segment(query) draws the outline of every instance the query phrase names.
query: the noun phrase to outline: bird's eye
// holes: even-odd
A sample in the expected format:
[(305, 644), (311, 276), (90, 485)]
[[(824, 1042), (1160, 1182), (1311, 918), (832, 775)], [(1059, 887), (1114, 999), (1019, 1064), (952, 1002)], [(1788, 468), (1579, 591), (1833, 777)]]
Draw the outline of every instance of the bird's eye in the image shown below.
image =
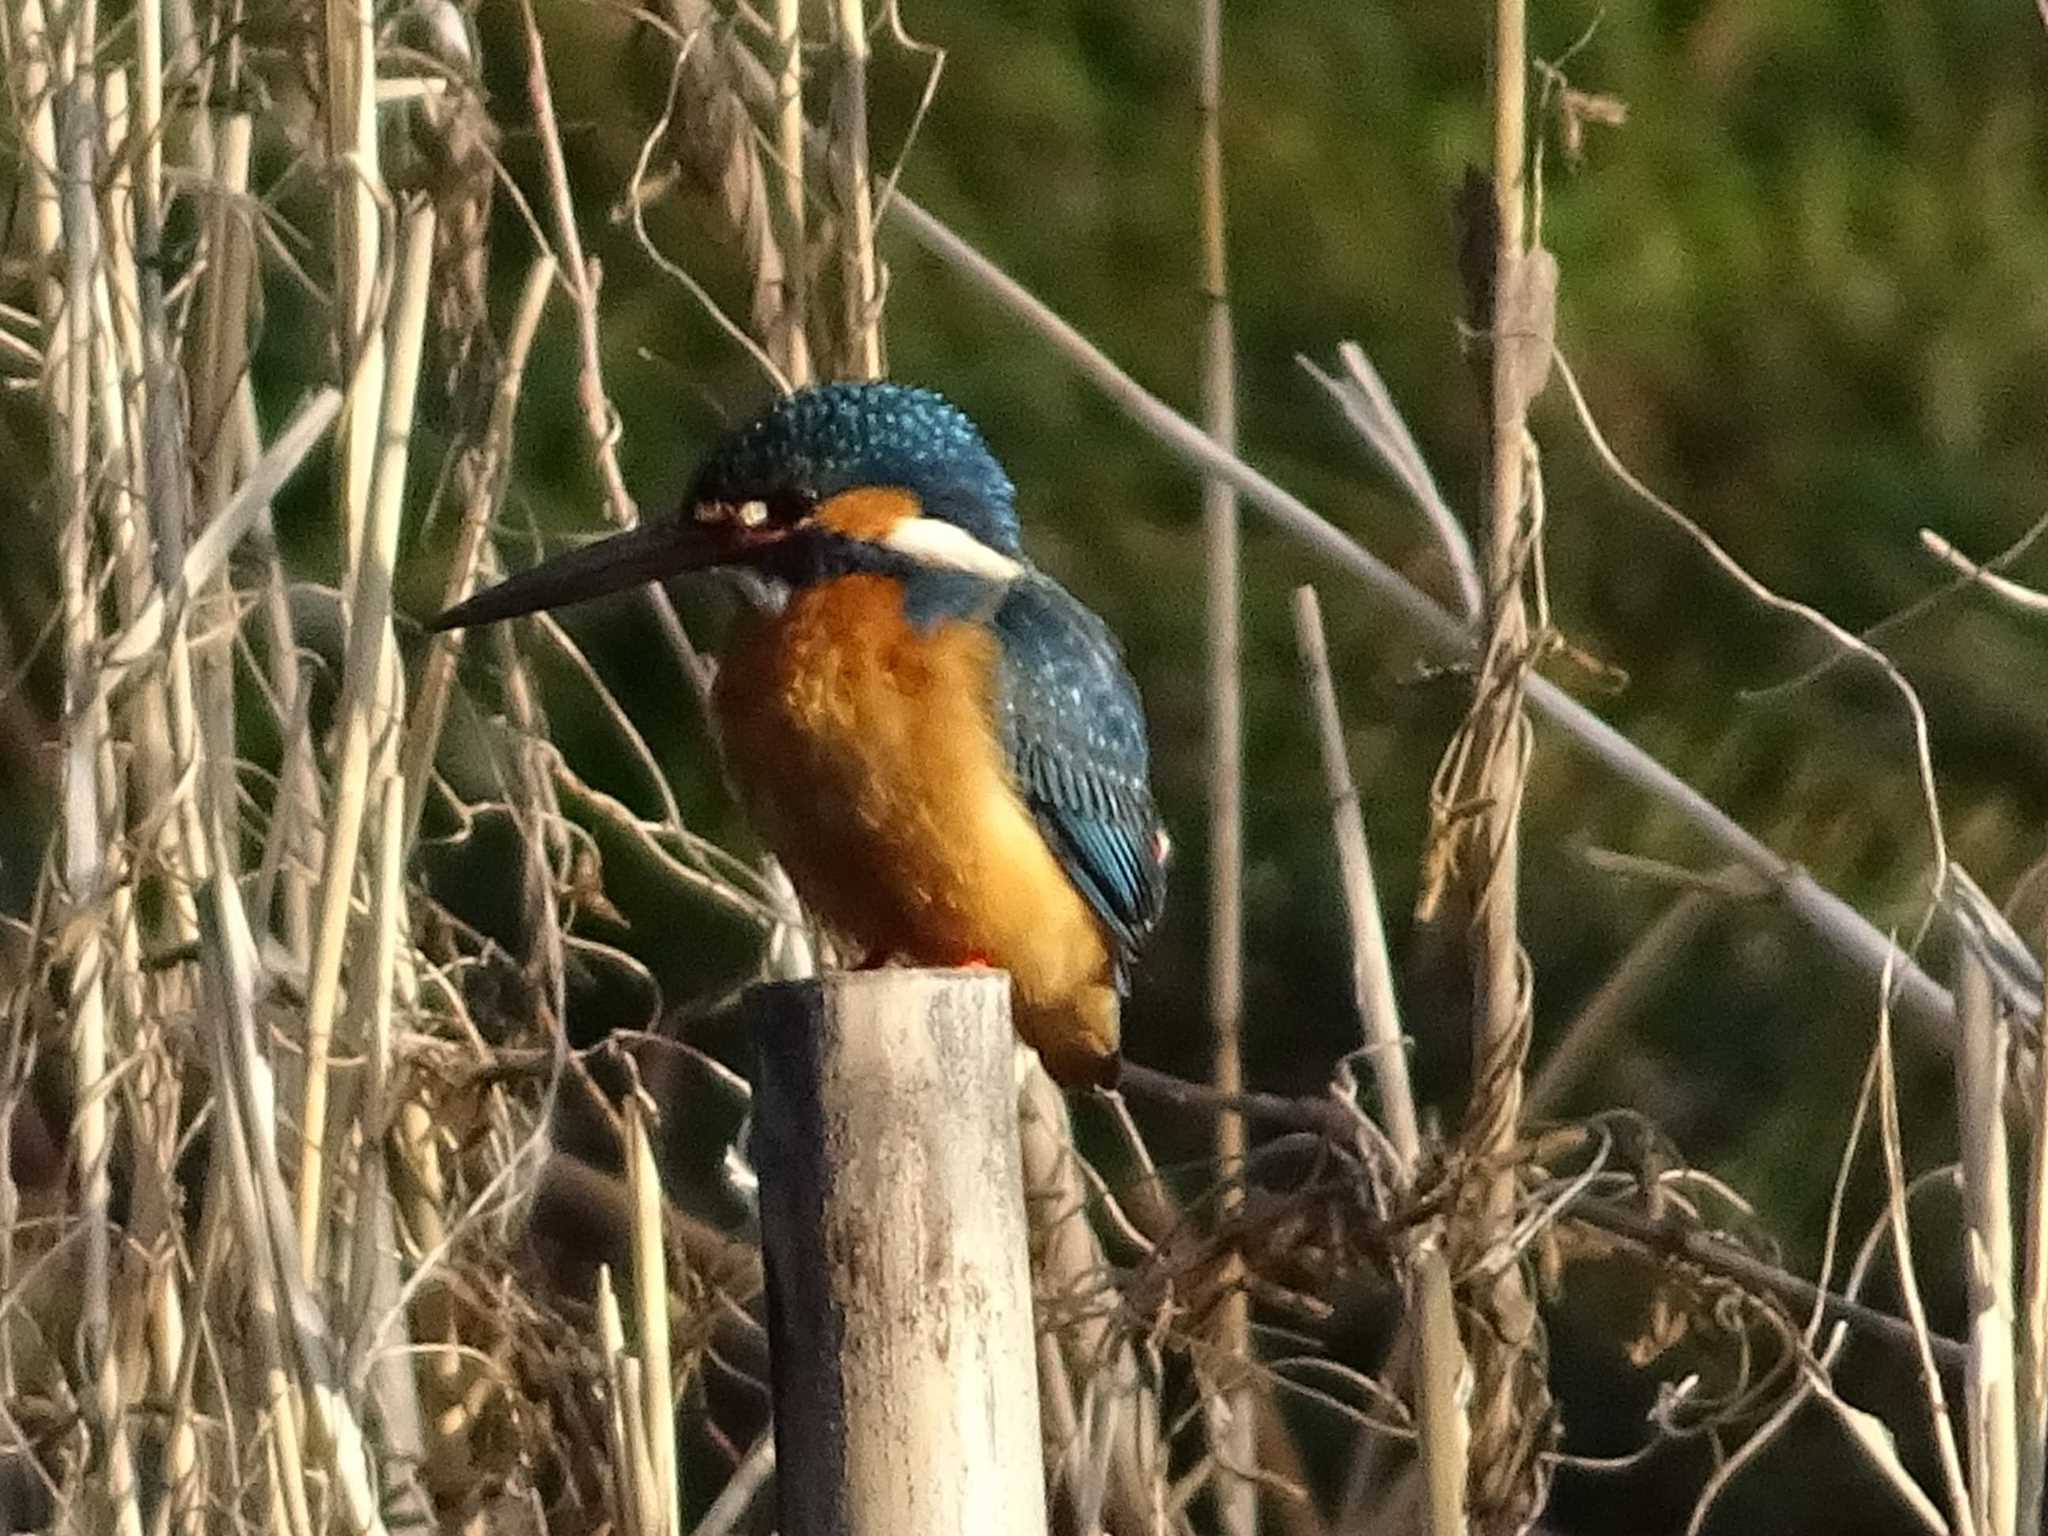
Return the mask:
[(756, 499), (741, 503), (733, 511), (734, 518), (742, 528), (754, 529), (761, 527), (769, 520), (770, 512), (766, 502)]

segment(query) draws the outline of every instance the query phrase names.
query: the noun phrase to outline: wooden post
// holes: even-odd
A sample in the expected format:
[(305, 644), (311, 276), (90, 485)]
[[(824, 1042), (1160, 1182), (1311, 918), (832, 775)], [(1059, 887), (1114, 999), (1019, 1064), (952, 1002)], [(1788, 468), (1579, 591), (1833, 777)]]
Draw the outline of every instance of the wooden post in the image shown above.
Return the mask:
[(781, 1531), (784, 1536), (1043, 1536), (1046, 1526), (1033, 1325), (1007, 978), (998, 972), (886, 970), (755, 987), (746, 1005), (757, 1054), (754, 1139), (767, 1273)]

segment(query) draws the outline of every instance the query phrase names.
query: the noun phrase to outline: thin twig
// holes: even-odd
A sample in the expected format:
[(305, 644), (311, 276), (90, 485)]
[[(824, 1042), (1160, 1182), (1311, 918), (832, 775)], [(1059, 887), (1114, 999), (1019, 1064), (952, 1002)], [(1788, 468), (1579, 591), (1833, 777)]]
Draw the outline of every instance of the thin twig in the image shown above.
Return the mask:
[[(1239, 532), (1236, 494), (1228, 482), (1210, 477), (1203, 484), (1208, 706), (1208, 1008), (1212, 1039), (1212, 1078), (1219, 1091), (1236, 1092), (1244, 1085), (1240, 1034), (1243, 1001), (1243, 750), (1241, 717)], [(1235, 453), (1237, 432), (1234, 332), (1229, 293), (1222, 129), (1222, 29), (1220, 0), (1199, 0), (1196, 95), (1199, 119), (1198, 190), (1201, 282), (1205, 308), (1201, 345), (1201, 384), (1204, 425), (1220, 448)], [(1257, 1457), (1254, 1393), (1246, 1381), (1217, 1381), (1206, 1408), (1212, 1449), (1222, 1473), (1214, 1487), (1218, 1525), (1229, 1536), (1255, 1536), (1259, 1526), (1258, 1484), (1238, 1470), (1254, 1467)], [(1214, 1150), (1227, 1183), (1218, 1213), (1226, 1220), (1242, 1201), (1241, 1171), (1247, 1146), (1244, 1121), (1226, 1114), (1214, 1123)], [(1224, 1361), (1250, 1362), (1250, 1296), (1233, 1284), (1217, 1318), (1217, 1344)]]

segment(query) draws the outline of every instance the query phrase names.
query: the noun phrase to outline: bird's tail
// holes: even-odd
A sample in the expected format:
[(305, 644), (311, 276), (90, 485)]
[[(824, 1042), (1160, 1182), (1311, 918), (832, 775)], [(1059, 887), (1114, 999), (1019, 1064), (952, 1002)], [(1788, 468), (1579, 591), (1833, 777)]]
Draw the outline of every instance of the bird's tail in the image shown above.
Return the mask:
[(1120, 997), (1114, 986), (1094, 983), (1055, 1004), (1031, 1005), (1018, 998), (1015, 1025), (1020, 1036), (1037, 1051), (1048, 1073), (1063, 1087), (1115, 1087), (1120, 1071)]

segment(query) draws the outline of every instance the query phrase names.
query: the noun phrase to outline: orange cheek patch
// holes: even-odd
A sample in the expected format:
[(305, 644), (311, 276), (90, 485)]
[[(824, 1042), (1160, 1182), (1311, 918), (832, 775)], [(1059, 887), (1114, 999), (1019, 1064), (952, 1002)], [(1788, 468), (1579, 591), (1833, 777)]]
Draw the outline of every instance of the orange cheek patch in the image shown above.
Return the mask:
[(817, 522), (845, 536), (872, 542), (882, 540), (903, 521), (920, 515), (920, 503), (912, 492), (896, 487), (863, 487), (844, 492), (820, 504), (815, 514)]

